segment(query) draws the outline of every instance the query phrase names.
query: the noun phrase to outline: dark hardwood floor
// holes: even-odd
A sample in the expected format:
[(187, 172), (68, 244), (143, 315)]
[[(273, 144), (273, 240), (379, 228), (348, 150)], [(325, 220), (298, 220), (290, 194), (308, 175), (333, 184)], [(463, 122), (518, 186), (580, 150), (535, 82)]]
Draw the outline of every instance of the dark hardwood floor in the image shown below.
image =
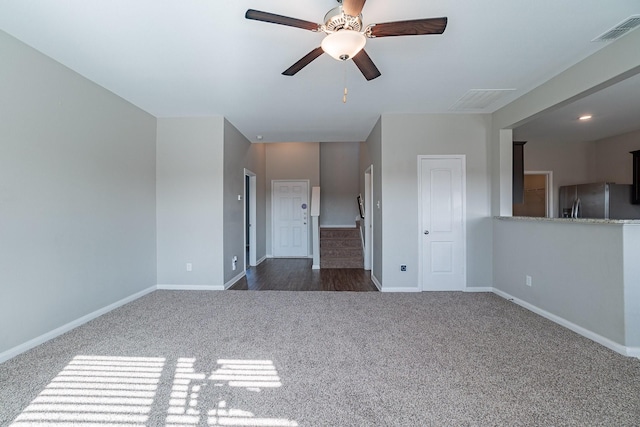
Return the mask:
[(312, 259), (267, 259), (257, 266), (247, 270), (246, 276), (229, 288), (233, 290), (277, 290), (300, 291), (350, 291), (354, 292), (377, 291), (376, 287), (371, 280), (369, 271), (361, 269), (330, 269), (312, 270)]

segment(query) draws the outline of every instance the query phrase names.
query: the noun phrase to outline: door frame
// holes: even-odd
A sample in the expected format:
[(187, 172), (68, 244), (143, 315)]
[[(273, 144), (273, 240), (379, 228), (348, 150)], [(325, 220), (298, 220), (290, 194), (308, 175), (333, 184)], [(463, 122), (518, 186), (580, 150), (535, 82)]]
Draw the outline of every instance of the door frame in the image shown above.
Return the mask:
[(364, 177), (365, 207), (364, 230), (365, 228), (364, 266), (364, 270), (368, 270), (373, 271), (373, 191), (373, 165), (371, 165), (365, 170)]
[(554, 209), (553, 202), (554, 198), (553, 177), (553, 171), (528, 171), (524, 170), (524, 175), (545, 175), (546, 187), (546, 195), (545, 193), (546, 201), (546, 215), (549, 219), (554, 217)]
[(417, 232), (418, 238), (418, 276), (418, 286), (421, 291), (425, 291), (424, 275), (422, 235), (424, 228), (422, 221), (423, 216), (422, 183), (421, 161), (424, 159), (459, 159), (461, 162), (461, 181), (462, 204), (461, 208), (462, 222), (462, 251), (463, 285), (462, 290), (468, 289), (467, 278), (467, 247), (466, 243), (467, 237), (466, 226), (467, 222), (466, 213), (466, 206), (467, 202), (466, 191), (466, 155), (417, 155), (418, 195), (418, 228)]
[[(257, 266), (257, 260), (256, 245), (257, 237), (256, 224), (257, 220), (256, 205), (257, 205), (256, 198), (256, 189), (257, 179), (256, 174), (248, 169), (244, 168), (244, 177), (245, 182), (244, 189), (244, 200), (249, 202), (249, 218), (247, 218), (246, 209), (246, 204), (243, 209), (244, 227), (244, 232), (243, 247), (245, 247), (247, 240), (247, 224), (249, 224), (249, 260), (246, 259), (246, 249), (243, 251), (245, 259), (245, 273), (248, 266)], [(247, 176), (249, 179), (249, 194), (247, 194), (246, 183)]]
[(311, 188), (309, 179), (275, 179), (271, 181), (271, 245), (271, 253), (273, 258), (301, 258), (299, 257), (276, 257), (274, 254), (275, 228), (275, 209), (276, 205), (274, 202), (274, 184), (277, 182), (302, 182), (306, 183), (307, 189), (307, 198), (306, 202), (307, 206), (307, 221), (306, 225), (307, 245), (307, 254), (305, 258), (311, 258), (313, 257), (312, 253), (310, 233), (310, 211), (309, 206), (310, 190)]

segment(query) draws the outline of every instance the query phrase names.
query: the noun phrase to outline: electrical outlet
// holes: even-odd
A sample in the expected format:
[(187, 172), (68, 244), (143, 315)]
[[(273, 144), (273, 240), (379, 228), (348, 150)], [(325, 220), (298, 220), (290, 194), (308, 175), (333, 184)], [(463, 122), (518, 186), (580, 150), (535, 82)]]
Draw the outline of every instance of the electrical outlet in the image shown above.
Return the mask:
[(527, 286), (531, 287), (532, 285), (532, 277), (528, 275), (526, 275), (526, 282), (525, 282)]
[(400, 270), (403, 272), (406, 272), (407, 270), (407, 266), (403, 264), (403, 265), (400, 266)]
[(192, 263), (186, 263), (186, 271), (191, 272), (192, 270)]
[(234, 272), (237, 268), (237, 263), (238, 259), (237, 256), (234, 256), (232, 259), (232, 269)]

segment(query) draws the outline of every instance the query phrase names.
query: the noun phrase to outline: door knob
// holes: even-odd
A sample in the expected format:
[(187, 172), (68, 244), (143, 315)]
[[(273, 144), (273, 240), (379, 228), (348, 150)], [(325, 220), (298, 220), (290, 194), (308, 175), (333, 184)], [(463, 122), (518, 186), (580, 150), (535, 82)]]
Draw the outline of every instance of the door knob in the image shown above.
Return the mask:
[(424, 232), (425, 235), (428, 235), (429, 233), (428, 229), (427, 231), (426, 229)]

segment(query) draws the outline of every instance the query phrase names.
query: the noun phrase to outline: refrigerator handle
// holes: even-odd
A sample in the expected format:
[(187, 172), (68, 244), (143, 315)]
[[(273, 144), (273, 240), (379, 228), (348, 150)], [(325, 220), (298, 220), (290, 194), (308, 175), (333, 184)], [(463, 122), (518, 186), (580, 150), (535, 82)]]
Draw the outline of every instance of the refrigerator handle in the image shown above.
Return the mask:
[(581, 202), (579, 197), (574, 202), (572, 208), (572, 218), (579, 218), (579, 214)]

